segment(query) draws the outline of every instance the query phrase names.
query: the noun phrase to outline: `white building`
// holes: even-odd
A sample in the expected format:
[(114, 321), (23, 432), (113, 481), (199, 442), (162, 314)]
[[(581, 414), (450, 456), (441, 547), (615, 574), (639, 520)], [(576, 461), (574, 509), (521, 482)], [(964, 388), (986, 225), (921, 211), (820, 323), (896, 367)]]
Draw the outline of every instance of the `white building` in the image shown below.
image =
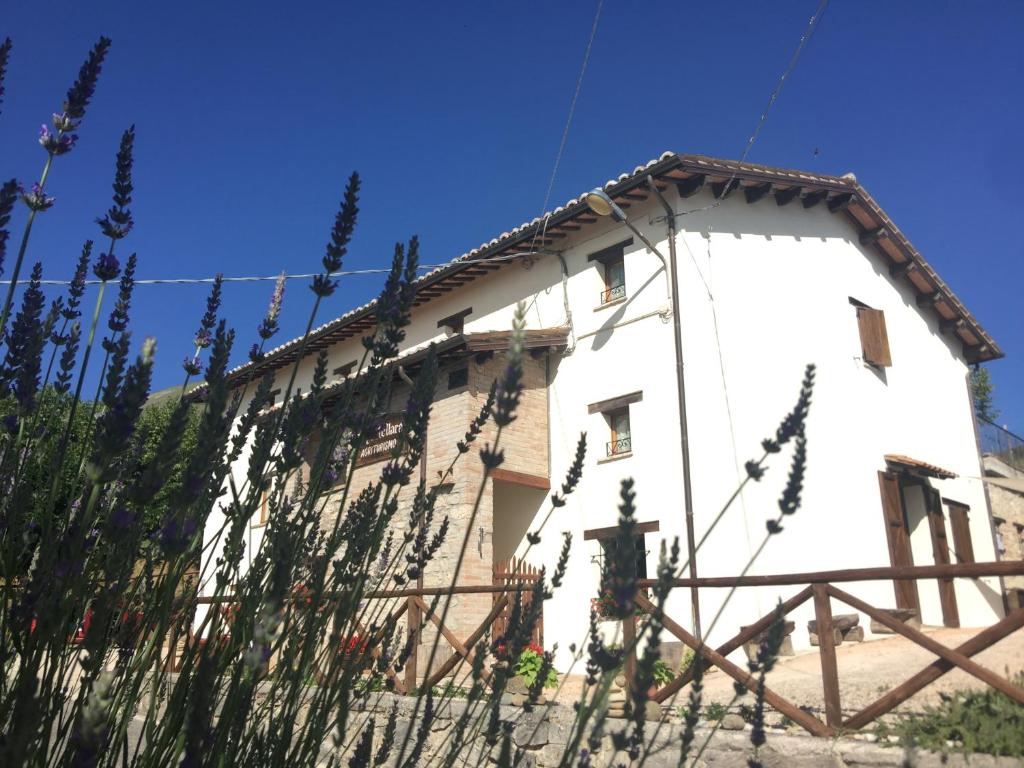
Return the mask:
[[(560, 486), (581, 431), (589, 436), (582, 486), (552, 517), (542, 541), (526, 559), (553, 567), (566, 530), (574, 536), (567, 580), (544, 607), (545, 645), (559, 644), (558, 667), (566, 668), (569, 644), (584, 642), (590, 604), (598, 586), (600, 542), (584, 532), (615, 525), (620, 479), (635, 478), (639, 521), (650, 524), (641, 545), (652, 577), (661, 538), (678, 537), (685, 555), (687, 538), (674, 327), (678, 320), (684, 373), (689, 472), (695, 536), (699, 539), (745, 475), (744, 467), (795, 402), (806, 363), (817, 364), (817, 379), (807, 431), (809, 459), (800, 510), (770, 542), (750, 573), (768, 574), (952, 561), (996, 559), (979, 462), (967, 377), (969, 364), (1001, 357), (1000, 349), (852, 175), (834, 177), (669, 153), (603, 186), (637, 229), (667, 257), (670, 253), (669, 220), (652, 184), (674, 213), (678, 277), (673, 286), (666, 266), (625, 223), (593, 213), (583, 196), (486, 244), (420, 279), (418, 298), (402, 355), (410, 364), (431, 341), (448, 351), (431, 427), (429, 461), (441, 463), (471, 418), (496, 365), (486, 354), (502, 347), (516, 302), (526, 301), (533, 351), (519, 438), (510, 439), (507, 463), (489, 487), (462, 583), (487, 582), (492, 564), (526, 548), (523, 537), (548, 510), (545, 486)], [(748, 485), (698, 552), (697, 571), (700, 576), (735, 576), (765, 535), (765, 520), (775, 516), (790, 460), (788, 451), (771, 459), (765, 479)], [(877, 607), (919, 607), (924, 624), (989, 625), (1003, 610), (997, 578), (894, 588), (893, 582), (853, 583), (843, 587)], [(338, 376), (357, 374), (345, 366), (361, 357), (360, 337), (373, 325), (373, 306), (360, 307), (316, 330), (295, 384), (307, 391), (315, 350), (326, 348)], [(800, 587), (741, 589), (709, 635), (713, 645), (758, 618)], [(465, 464), (448, 504), (455, 524), (450, 539), (462, 541), (458, 510), (479, 469)], [(293, 341), (271, 352), (258, 368), (289, 376), (299, 344)], [(692, 626), (689, 590), (681, 589), (670, 600), (668, 614), (685, 626)], [(706, 633), (725, 591), (700, 592), (701, 623)], [(810, 602), (794, 613), (796, 646), (806, 645)], [(482, 612), (466, 603), (464, 636)], [(254, 520), (251, 545), (258, 547), (261, 530)]]

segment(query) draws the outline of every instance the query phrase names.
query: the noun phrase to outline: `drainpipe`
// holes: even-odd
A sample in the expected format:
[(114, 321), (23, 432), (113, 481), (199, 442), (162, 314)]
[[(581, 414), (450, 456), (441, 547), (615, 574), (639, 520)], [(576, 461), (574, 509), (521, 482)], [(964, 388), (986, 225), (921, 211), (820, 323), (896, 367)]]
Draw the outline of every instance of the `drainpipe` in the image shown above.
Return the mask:
[[(627, 218), (622, 210), (602, 188), (596, 188), (585, 195), (585, 200), (592, 211), (601, 216), (610, 216), (615, 221), (626, 225), (650, 251), (659, 257), (666, 269), (673, 324), (676, 371), (676, 383), (680, 432), (680, 447), (683, 471), (683, 488), (685, 519), (687, 536), (688, 568), (691, 579), (697, 577), (696, 552), (689, 452), (689, 440), (686, 409), (684, 371), (679, 304), (677, 293), (678, 279), (676, 252), (676, 235), (675, 212), (654, 184), (652, 176), (647, 175), (646, 183), (665, 210), (669, 233), (670, 258), (666, 261), (665, 257), (650, 240)], [(692, 586), (690, 590), (694, 632), (698, 640), (702, 639), (699, 612), (699, 598), (697, 586)]]
[[(679, 299), (676, 242), (677, 232), (674, 211), (655, 184), (652, 177), (648, 175), (647, 184), (665, 210), (669, 245), (669, 265), (668, 273), (673, 329), (681, 456), (683, 473), (683, 489), (689, 577), (697, 579), (696, 543), (691, 483), (691, 473), (685, 387), (684, 364)], [(699, 589), (691, 585), (691, 607), (693, 618), (694, 633), (698, 641), (702, 640), (699, 603)]]

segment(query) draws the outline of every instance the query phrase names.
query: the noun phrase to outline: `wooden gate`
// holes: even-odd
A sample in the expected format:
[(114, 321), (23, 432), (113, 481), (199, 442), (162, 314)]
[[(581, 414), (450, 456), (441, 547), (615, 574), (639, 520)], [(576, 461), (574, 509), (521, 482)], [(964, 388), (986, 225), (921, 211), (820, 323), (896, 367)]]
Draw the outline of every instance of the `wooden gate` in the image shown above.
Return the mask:
[[(495, 563), (493, 569), (493, 583), (495, 587), (506, 587), (518, 585), (534, 585), (541, 577), (541, 569), (512, 557), (507, 560)], [(498, 638), (505, 634), (514, 606), (514, 598), (510, 596), (495, 619), (492, 628), (492, 638)], [(543, 605), (531, 636), (531, 641), (543, 648)], [(519, 592), (524, 610), (529, 607), (533, 598), (533, 593), (526, 588)], [(497, 592), (492, 596), (495, 603), (503, 596)]]

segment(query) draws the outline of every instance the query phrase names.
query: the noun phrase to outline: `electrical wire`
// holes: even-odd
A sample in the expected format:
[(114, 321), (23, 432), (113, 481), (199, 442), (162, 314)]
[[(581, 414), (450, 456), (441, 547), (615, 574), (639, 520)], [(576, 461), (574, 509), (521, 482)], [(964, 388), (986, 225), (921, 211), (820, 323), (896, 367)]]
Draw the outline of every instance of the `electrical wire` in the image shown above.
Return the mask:
[[(791, 75), (806, 45), (810, 40), (828, 5), (829, 0), (820, 0), (818, 7), (810, 19), (791, 57), (776, 86), (773, 90), (764, 109), (737, 162), (738, 167), (744, 163), (757, 140), (786, 81)], [(715, 209), (722, 204), (723, 199), (719, 199), (704, 206), (675, 213), (674, 218), (691, 214)], [(726, 192), (734, 182), (740, 169), (737, 167), (722, 189)]]
[[(436, 269), (461, 265), (468, 267), (481, 264), (510, 262), (523, 257), (553, 255), (559, 252), (550, 250), (531, 251), (463, 261), (453, 261), (437, 264), (423, 264), (418, 266), (419, 270), (430, 271)], [(282, 273), (277, 275), (261, 276), (219, 276), (222, 283), (275, 282), (283, 276), (287, 280), (308, 280), (324, 273), (298, 273), (294, 274)], [(204, 277), (200, 278), (151, 278), (135, 279), (134, 285), (181, 285), (210, 284), (216, 281), (218, 277)], [(354, 277), (372, 275), (387, 274), (391, 272), (391, 268), (367, 268), (356, 270), (349, 270), (330, 273), (329, 277)], [(45, 279), (39, 281), (39, 285), (62, 286), (68, 285), (73, 281)], [(86, 285), (99, 285), (102, 281), (95, 279), (84, 280)], [(31, 280), (19, 279), (17, 285), (27, 285)], [(0, 280), (0, 285), (9, 285), (11, 280)]]
[(540, 216), (545, 217), (542, 226), (533, 236), (530, 247), (531, 251), (535, 248), (538, 237), (545, 237), (551, 214), (546, 214), (556, 179), (561, 160), (563, 156), (573, 118), (585, 75), (603, 7), (603, 0), (598, 0), (596, 11), (580, 71), (559, 145), (542, 206)]

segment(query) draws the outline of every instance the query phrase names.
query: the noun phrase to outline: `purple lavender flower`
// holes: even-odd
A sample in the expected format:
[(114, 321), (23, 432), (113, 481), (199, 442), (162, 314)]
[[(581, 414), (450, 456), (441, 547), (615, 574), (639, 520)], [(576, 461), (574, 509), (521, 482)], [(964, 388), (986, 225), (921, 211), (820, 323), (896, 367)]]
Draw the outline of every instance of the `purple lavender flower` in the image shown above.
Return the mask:
[(133, 226), (132, 215), (127, 205), (131, 204), (133, 187), (131, 175), (133, 163), (132, 157), (135, 132), (134, 124), (123, 133), (116, 160), (116, 169), (113, 187), (114, 192), (112, 205), (105, 216), (96, 220), (104, 234), (114, 240), (120, 239), (126, 236)]
[(8, 233), (6, 226), (9, 221), (13, 208), (18, 196), (18, 185), (16, 179), (10, 179), (0, 187), (0, 269), (6, 252), (6, 245), (8, 237)]
[(105, 282), (115, 279), (120, 274), (120, 264), (114, 253), (102, 253), (94, 265), (93, 270), (94, 275), (99, 279)]
[(210, 330), (216, 325), (217, 315), (221, 302), (221, 296), (223, 280), (223, 275), (219, 272), (215, 277), (211, 292), (207, 300), (206, 311), (201, 320), (201, 329)]
[(52, 134), (46, 124), (42, 124), (40, 132), (39, 143), (50, 155), (57, 156), (62, 155), (70, 151), (74, 146), (78, 137), (74, 134)]
[(97, 80), (102, 68), (102, 64), (111, 44), (111, 40), (105, 36), (101, 36), (80, 69), (79, 76), (68, 91), (62, 108), (64, 113), (70, 121), (79, 121), (84, 118), (87, 106), (95, 91)]
[(265, 358), (265, 354), (260, 349), (259, 344), (253, 343), (249, 351), (249, 358), (251, 362), (256, 363), (260, 362)]
[(32, 184), (31, 191), (26, 191), (24, 187), (19, 185), (19, 192), (24, 203), (33, 211), (44, 211), (52, 207), (55, 201), (54, 197), (44, 195), (43, 189), (38, 182)]
[(202, 368), (199, 356), (197, 354), (191, 357), (187, 356), (183, 359), (182, 367), (189, 376), (196, 376), (201, 372)]
[(119, 507), (111, 513), (109, 520), (112, 527), (120, 529), (126, 529), (131, 527), (134, 523), (136, 518), (133, 512), (126, 508)]
[(212, 342), (212, 334), (207, 328), (201, 328), (196, 334), (194, 338), (194, 345), (198, 348), (204, 349), (210, 346)]
[(70, 322), (76, 319), (80, 316), (79, 306), (86, 287), (85, 283), (93, 244), (92, 240), (87, 240), (84, 245), (72, 280), (69, 287), (67, 303), (62, 312), (63, 317)]
[(282, 305), (285, 288), (286, 275), (283, 272), (278, 278), (265, 316), (257, 328), (258, 333), (262, 339), (266, 340), (272, 337), (278, 329), (278, 320)]
[(52, 124), (57, 131), (66, 132), (73, 130), (75, 126), (73, 121), (66, 113), (62, 112), (60, 113), (53, 113), (51, 120)]
[(0, 46), (0, 103), (2, 103), (2, 98), (4, 94), (4, 86), (3, 84), (10, 51), (12, 47), (12, 42), (8, 36)]

